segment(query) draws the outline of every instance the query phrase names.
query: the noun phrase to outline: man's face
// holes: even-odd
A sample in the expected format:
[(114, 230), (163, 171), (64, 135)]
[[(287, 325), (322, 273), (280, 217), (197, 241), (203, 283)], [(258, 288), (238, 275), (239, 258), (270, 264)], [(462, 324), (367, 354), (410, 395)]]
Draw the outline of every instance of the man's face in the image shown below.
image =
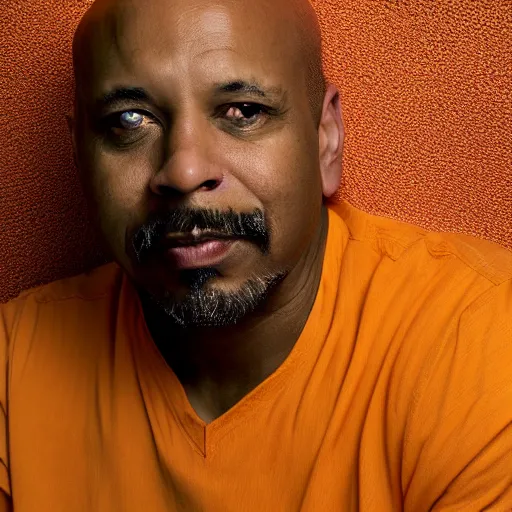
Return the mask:
[(297, 50), (296, 38), (283, 36), (285, 19), (274, 19), (271, 12), (246, 2), (214, 3), (158, 0), (149, 2), (119, 2), (118, 7), (98, 9), (98, 22), (86, 56), (87, 65), (77, 78), (77, 115), (75, 138), (77, 160), (101, 230), (115, 258), (133, 278), (180, 325), (223, 325), (236, 322), (264, 299), (270, 289), (299, 267), (312, 243), (317, 243), (322, 200), (317, 127), (310, 105), (303, 62)]

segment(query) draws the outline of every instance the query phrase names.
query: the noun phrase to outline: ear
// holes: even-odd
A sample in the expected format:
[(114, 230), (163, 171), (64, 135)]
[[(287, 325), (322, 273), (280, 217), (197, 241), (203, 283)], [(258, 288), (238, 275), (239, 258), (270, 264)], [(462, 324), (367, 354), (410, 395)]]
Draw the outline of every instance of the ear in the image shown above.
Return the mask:
[(324, 100), (318, 133), (319, 135), (319, 155), (321, 176), (323, 193), (324, 197), (330, 197), (337, 191), (341, 183), (342, 161), (344, 134), (339, 91), (333, 84), (328, 84)]

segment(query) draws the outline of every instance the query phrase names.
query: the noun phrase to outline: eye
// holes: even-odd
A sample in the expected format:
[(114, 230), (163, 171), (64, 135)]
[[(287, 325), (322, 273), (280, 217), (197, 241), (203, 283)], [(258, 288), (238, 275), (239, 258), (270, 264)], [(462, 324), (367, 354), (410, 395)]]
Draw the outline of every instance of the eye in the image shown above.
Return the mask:
[(143, 140), (148, 136), (155, 133), (155, 129), (159, 129), (160, 125), (156, 119), (151, 113), (141, 110), (126, 110), (112, 113), (99, 121), (98, 128), (104, 136), (112, 145), (124, 147)]
[(253, 124), (259, 120), (262, 114), (268, 113), (263, 105), (252, 103), (239, 103), (226, 106), (225, 117), (236, 125), (244, 127)]
[(144, 120), (144, 116), (138, 112), (132, 111), (126, 111), (121, 114), (119, 118), (119, 126), (127, 130), (131, 130), (139, 128), (143, 124)]

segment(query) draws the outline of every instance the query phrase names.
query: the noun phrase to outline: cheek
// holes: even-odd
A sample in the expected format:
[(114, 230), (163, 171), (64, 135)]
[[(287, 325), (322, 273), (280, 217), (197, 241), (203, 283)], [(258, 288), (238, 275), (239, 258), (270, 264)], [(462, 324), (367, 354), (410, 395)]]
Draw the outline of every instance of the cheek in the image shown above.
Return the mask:
[(291, 262), (296, 261), (303, 253), (311, 241), (320, 222), (322, 199), (321, 184), (311, 172), (317, 170), (313, 167), (305, 167), (305, 162), (297, 162), (297, 166), (303, 166), (294, 169), (302, 171), (297, 178), (284, 184), (280, 194), (274, 198), (273, 204), (269, 206), (269, 214), (272, 220), (272, 235), (273, 251), (278, 257)]
[(125, 240), (127, 230), (136, 225), (144, 218), (148, 192), (148, 185), (152, 172), (152, 162), (147, 159), (147, 148), (143, 150), (126, 152), (110, 152), (98, 147), (93, 149), (88, 160), (85, 181), (85, 187), (95, 215), (95, 220), (115, 258), (122, 261), (126, 261)]
[(246, 155), (246, 166), (247, 170), (244, 184), (256, 196), (263, 207), (272, 229), (272, 256), (282, 262), (295, 261), (302, 253), (313, 236), (320, 220), (322, 200), (322, 190), (318, 160), (318, 150), (314, 147), (317, 142), (314, 135), (299, 136), (296, 129), (292, 137), (288, 137), (284, 140), (276, 138)]

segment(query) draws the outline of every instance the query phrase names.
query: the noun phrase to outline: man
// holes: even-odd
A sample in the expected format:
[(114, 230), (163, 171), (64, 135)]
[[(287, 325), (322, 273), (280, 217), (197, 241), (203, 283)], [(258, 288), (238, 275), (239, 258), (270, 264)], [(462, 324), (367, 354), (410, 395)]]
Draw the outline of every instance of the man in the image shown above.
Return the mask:
[(328, 206), (327, 200), (339, 187), (343, 136), (338, 90), (322, 78), (318, 24), (306, 0), (99, 0), (82, 20), (75, 39), (76, 109), (71, 125), (76, 159), (95, 220), (116, 263), (24, 294), (2, 308), (2, 431), (0, 483), (7, 511), (335, 511), (512, 510), (512, 254), (494, 244), (464, 236), (429, 233), (415, 227), (365, 214), (348, 205)]

